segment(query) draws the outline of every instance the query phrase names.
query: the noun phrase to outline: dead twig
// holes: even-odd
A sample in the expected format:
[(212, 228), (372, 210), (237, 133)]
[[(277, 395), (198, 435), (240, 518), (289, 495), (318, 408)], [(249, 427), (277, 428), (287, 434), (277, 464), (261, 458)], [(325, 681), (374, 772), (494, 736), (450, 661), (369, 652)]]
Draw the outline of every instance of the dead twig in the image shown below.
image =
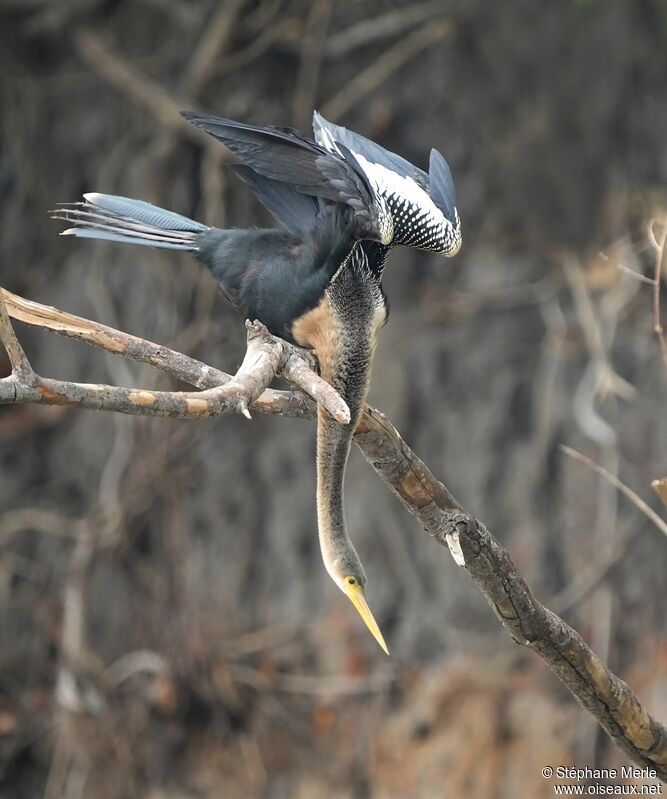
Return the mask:
[(410, 34), (388, 49), (364, 70), (346, 84), (336, 95), (326, 102), (321, 110), (325, 117), (335, 120), (340, 118), (366, 96), (376, 89), (395, 72), (421, 52), (448, 36), (453, 30), (451, 22), (446, 19), (437, 19), (427, 23)]
[(331, 0), (315, 0), (311, 4), (302, 41), (300, 59), (292, 105), (292, 118), (295, 126), (306, 129), (311, 125), (312, 110), (315, 105), (324, 52), (324, 44), (332, 7)]
[(667, 370), (667, 342), (665, 338), (661, 315), (661, 296), (662, 274), (663, 265), (665, 257), (667, 238), (667, 219), (662, 222), (662, 231), (660, 237), (656, 237), (654, 229), (655, 220), (651, 221), (648, 226), (648, 238), (655, 252), (654, 290), (653, 299), (654, 331), (657, 337), (665, 369)]
[(405, 8), (400, 8), (363, 20), (328, 37), (324, 50), (326, 58), (337, 58), (348, 54), (355, 49), (368, 46), (381, 39), (390, 37), (394, 35), (405, 35), (406, 30), (412, 26), (428, 20), (442, 12), (443, 6), (441, 0), (428, 0), (422, 3), (411, 3)]
[(202, 37), (185, 71), (180, 84), (180, 89), (183, 94), (195, 97), (206, 84), (215, 69), (217, 59), (224, 54), (234, 28), (235, 23), (245, 0), (227, 0), (223, 3), (220, 3), (216, 12), (206, 26)]
[(667, 508), (667, 477), (663, 477), (663, 478), (652, 481), (651, 486), (656, 492), (660, 498), (663, 504)]
[(29, 383), (32, 379), (34, 373), (25, 353), (18, 340), (12, 327), (5, 301), (0, 292), (0, 339), (4, 345), (11, 364), (13, 377), (22, 382)]
[(76, 33), (74, 39), (77, 50), (86, 64), (98, 73), (123, 94), (148, 111), (158, 122), (161, 127), (170, 131), (177, 131), (184, 134), (194, 141), (201, 143), (201, 137), (198, 131), (180, 115), (180, 111), (191, 106), (187, 100), (175, 98), (160, 85), (113, 52), (98, 35), (85, 28), (81, 28)]
[[(654, 279), (640, 273), (623, 263), (614, 259), (614, 266), (621, 271), (642, 282), (652, 286), (656, 285)], [(608, 262), (612, 260), (606, 252), (599, 252), (598, 255), (601, 259)]]
[(667, 536), (667, 523), (633, 490), (603, 467), (581, 453), (565, 445), (561, 445), (560, 448), (565, 454), (586, 465), (596, 473), (601, 476), (630, 499), (633, 504), (648, 518), (655, 524), (657, 528)]

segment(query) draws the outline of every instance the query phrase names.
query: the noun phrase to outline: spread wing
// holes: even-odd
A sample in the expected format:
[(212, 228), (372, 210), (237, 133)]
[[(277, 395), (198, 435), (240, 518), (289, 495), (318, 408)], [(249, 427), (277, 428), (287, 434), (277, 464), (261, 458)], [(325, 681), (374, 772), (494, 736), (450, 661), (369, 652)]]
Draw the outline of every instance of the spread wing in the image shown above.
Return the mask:
[(361, 135), (328, 121), (321, 115), (316, 110), (313, 115), (313, 128), (316, 141), (330, 152), (338, 151), (338, 145), (342, 144), (351, 151), (359, 154), (369, 161), (385, 167), (402, 176), (413, 179), (418, 185), (427, 190), (429, 185), (428, 175), (423, 171), (405, 159)]
[[(378, 201), (364, 172), (350, 152), (331, 153), (292, 128), (258, 127), (218, 117), (183, 111), (184, 118), (225, 144), (245, 164), (261, 177), (287, 184), (303, 194), (341, 204), (350, 209), (356, 237), (387, 241), (386, 209)], [(266, 206), (274, 214), (275, 204), (273, 208)], [(262, 201), (262, 192), (256, 192)], [(246, 175), (243, 179), (250, 183)]]
[(316, 141), (330, 152), (340, 152), (343, 145), (372, 164), (378, 164), (400, 176), (414, 180), (417, 185), (428, 193), (434, 203), (454, 226), (458, 225), (458, 215), (456, 209), (456, 196), (453, 178), (448, 164), (440, 152), (434, 149), (431, 151), (428, 174), (397, 154), (387, 150), (374, 142), (344, 127), (331, 123), (315, 111), (313, 115), (313, 128)]
[(237, 164), (232, 167), (234, 174), (246, 184), (256, 196), (262, 204), (290, 233), (300, 236), (307, 234), (315, 227), (318, 210), (318, 204), (316, 198), (298, 191), (290, 184), (264, 177), (256, 172), (250, 166)]

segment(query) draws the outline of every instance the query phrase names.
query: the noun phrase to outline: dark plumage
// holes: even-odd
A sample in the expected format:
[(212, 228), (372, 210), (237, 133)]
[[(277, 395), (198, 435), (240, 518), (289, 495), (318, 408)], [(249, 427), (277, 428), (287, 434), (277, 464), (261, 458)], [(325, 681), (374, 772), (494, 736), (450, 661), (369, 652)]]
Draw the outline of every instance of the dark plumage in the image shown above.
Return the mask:
[(164, 248), (190, 250), (212, 272), (225, 296), (239, 311), (244, 318), (259, 319), (275, 334), (301, 346), (313, 346), (302, 334), (297, 341), (295, 326), (299, 319), (320, 304), (334, 276), (350, 256), (357, 243), (335, 205), (325, 203), (311, 213), (311, 224), (300, 233), (281, 230), (221, 229), (207, 226), (139, 200), (95, 193), (85, 195), (85, 202), (61, 206), (51, 213), (52, 217), (76, 223), (63, 234)]
[[(50, 215), (75, 224), (63, 234), (190, 251), (211, 270), (222, 291), (245, 318), (261, 320), (272, 333), (315, 352), (322, 376), (338, 390), (350, 407), (351, 423), (343, 427), (318, 408), (317, 465), (318, 526), (323, 559), (329, 574), (355, 605), (381, 646), (387, 648), (363, 596), (366, 580), (361, 562), (348, 537), (344, 521), (343, 478), (352, 437), (366, 399), (377, 330), (387, 321), (387, 307), (381, 284), (382, 271), (391, 244), (411, 242), (449, 253), (460, 243), (460, 228), (453, 200), (453, 184), (447, 189), (448, 168), (436, 162), (431, 172), (431, 196), (453, 213), (456, 224), (445, 220), (422, 187), (428, 178), (396, 155), (375, 170), (356, 139), (336, 141), (328, 131), (328, 147), (312, 142), (300, 133), (288, 128), (260, 128), (216, 117), (187, 113), (183, 116), (227, 145), (243, 163), (231, 168), (281, 223), (283, 230), (220, 230), (138, 200), (101, 194), (84, 194), (84, 202), (61, 206)], [(410, 216), (423, 226), (408, 231)], [(404, 183), (408, 167), (416, 179)], [(405, 185), (407, 195), (402, 198), (395, 191)], [(393, 163), (398, 172), (392, 174), (386, 164)]]
[(344, 146), (337, 152), (330, 152), (292, 128), (265, 127), (261, 128), (213, 116), (183, 112), (185, 118), (223, 143), (258, 175), (290, 186), (300, 193), (338, 204), (347, 210), (347, 216), (351, 224), (351, 234), (357, 239), (376, 239), (387, 245), (393, 238), (392, 221), (385, 202), (374, 194), (366, 175), (352, 154)]

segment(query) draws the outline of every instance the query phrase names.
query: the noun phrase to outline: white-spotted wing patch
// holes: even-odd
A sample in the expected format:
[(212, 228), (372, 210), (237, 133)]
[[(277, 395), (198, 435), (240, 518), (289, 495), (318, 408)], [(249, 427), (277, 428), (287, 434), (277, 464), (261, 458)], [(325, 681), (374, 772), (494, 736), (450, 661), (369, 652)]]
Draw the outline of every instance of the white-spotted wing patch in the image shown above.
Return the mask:
[[(366, 174), (371, 185), (382, 206), (388, 205), (393, 221), (393, 244), (399, 244), (442, 253), (448, 256), (456, 254), (461, 246), (461, 233), (460, 222), (456, 208), (454, 223), (450, 222), (435, 204), (427, 192), (413, 178), (401, 175), (385, 166), (370, 160), (352, 148), (352, 153)], [(325, 125), (317, 125), (315, 133), (319, 143), (331, 152), (341, 153), (333, 134)]]
[(402, 176), (382, 165), (372, 162), (355, 152), (355, 157), (364, 171), (376, 194), (388, 204), (394, 224), (394, 243), (452, 255), (459, 250), (461, 241), (459, 220), (456, 214), (454, 226), (436, 206), (430, 196), (412, 178)]

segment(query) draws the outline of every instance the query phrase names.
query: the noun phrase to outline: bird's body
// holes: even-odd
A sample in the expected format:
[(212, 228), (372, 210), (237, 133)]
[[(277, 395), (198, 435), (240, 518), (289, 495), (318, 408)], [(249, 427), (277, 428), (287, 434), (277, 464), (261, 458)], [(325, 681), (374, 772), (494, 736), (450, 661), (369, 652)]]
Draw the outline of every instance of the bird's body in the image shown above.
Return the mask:
[(64, 234), (191, 251), (212, 272), (225, 296), (245, 318), (261, 320), (272, 333), (315, 352), (322, 376), (346, 399), (352, 421), (342, 426), (318, 407), (317, 462), (317, 504), (319, 537), (325, 567), (334, 581), (346, 593), (382, 647), (387, 648), (364, 597), (366, 579), (361, 562), (347, 534), (344, 515), (343, 479), (351, 441), (366, 400), (377, 331), (386, 322), (388, 309), (380, 280), (389, 249), (395, 243), (410, 243), (453, 255), (460, 243), (460, 226), (452, 198), (446, 194), (452, 179), (445, 161), (432, 158), (431, 194), (435, 193), (436, 204), (427, 192), (429, 179), (406, 177), (404, 165), (393, 174), (386, 158), (379, 171), (371, 164), (375, 154), (352, 140), (357, 152), (328, 134), (330, 150), (287, 128), (259, 128), (215, 117), (185, 114), (189, 120), (225, 143), (244, 163), (233, 169), (283, 225), (281, 230), (221, 230), (138, 200), (101, 194), (84, 194), (85, 202), (60, 208), (51, 215), (76, 223)]
[(351, 303), (344, 326), (335, 320), (345, 311), (342, 301), (335, 300), (346, 284), (345, 276), (348, 271), (355, 271), (356, 291), (371, 294), (380, 314), (384, 308), (384, 296), (381, 291), (379, 280), (374, 277), (358, 243), (331, 230), (317, 229), (313, 235), (305, 238), (281, 230), (223, 230), (212, 228), (197, 238), (195, 256), (210, 269), (228, 300), (236, 307), (244, 318), (259, 319), (272, 333), (300, 346), (316, 350), (322, 368), (323, 329), (337, 330), (336, 337), (342, 337), (355, 328), (353, 314), (357, 304)]

